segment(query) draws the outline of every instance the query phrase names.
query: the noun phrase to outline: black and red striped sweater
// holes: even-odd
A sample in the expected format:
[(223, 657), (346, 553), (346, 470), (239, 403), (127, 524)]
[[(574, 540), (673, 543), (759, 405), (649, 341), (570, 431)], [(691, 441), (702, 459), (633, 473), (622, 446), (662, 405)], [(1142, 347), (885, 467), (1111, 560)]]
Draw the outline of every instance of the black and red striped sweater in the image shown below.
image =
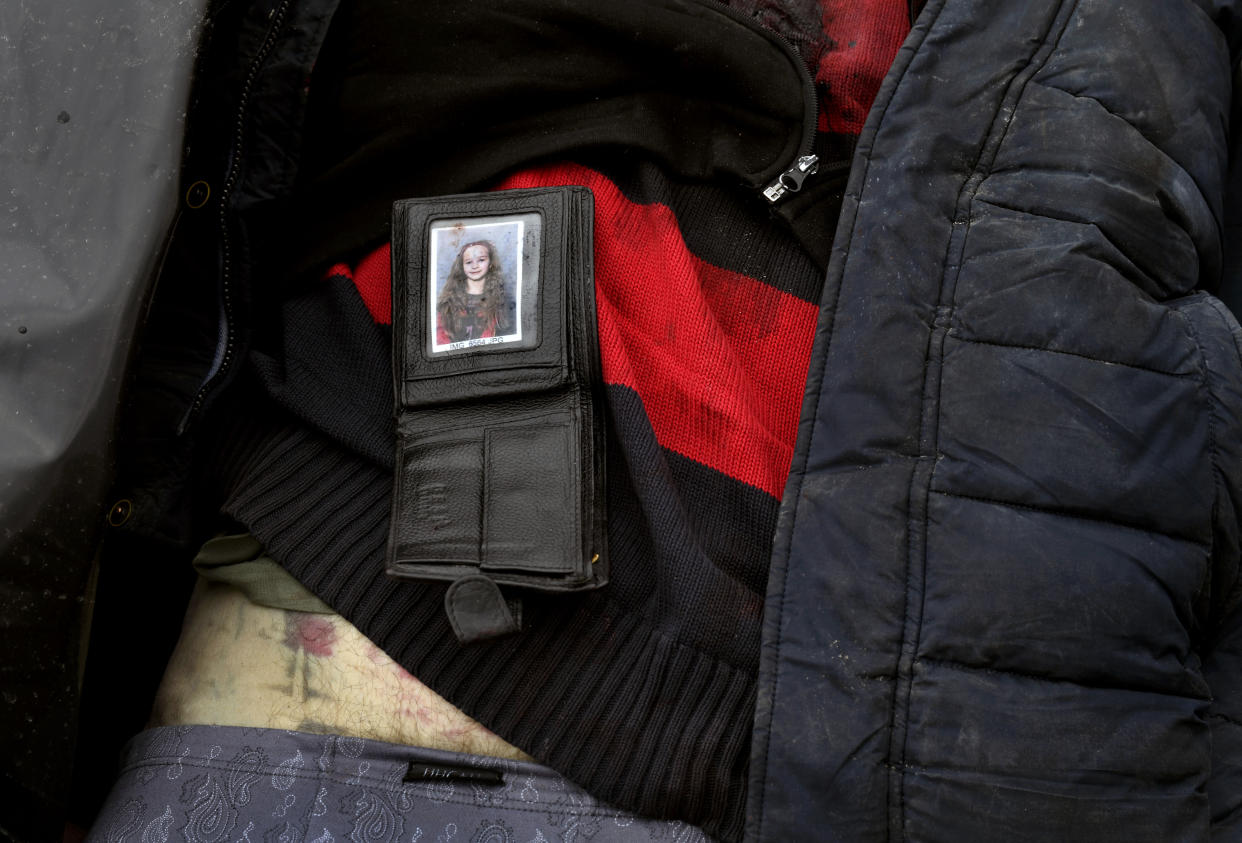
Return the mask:
[[(573, 184), (590, 186), (595, 196), (595, 263), (600, 345), (609, 406), (608, 509), (612, 583), (599, 594), (529, 598), (522, 634), (462, 648), (443, 614), (443, 585), (390, 580), (383, 572), (392, 462), (389, 247), (361, 242), (316, 285), (296, 291), (273, 314), (280, 330), (260, 331), (248, 366), (251, 391), (220, 439), (227, 512), (248, 527), (291, 571), (413, 674), (501, 736), (608, 800), (650, 815), (682, 818), (724, 839), (740, 838), (763, 605), (771, 540), (796, 437), (821, 283), (832, 227), (795, 233), (771, 215), (760, 195), (734, 186), (679, 180), (647, 155), (598, 150), (521, 169), (490, 185), (497, 189)], [(793, 43), (808, 66), (820, 97), (816, 144), (825, 173), (846, 162), (880, 81), (909, 26), (906, 2), (826, 2), (730, 4)], [(371, 43), (384, 18), (339, 15), (329, 42), (349, 55), (323, 62), (334, 74), (356, 72), (358, 43)]]

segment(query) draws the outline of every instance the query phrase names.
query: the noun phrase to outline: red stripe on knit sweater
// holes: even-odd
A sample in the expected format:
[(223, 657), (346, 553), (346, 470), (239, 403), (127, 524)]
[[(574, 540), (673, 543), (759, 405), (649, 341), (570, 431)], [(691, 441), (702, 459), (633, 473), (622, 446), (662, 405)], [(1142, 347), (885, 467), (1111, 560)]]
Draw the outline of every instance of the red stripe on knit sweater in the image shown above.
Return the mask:
[(342, 275), (352, 280), (375, 321), (382, 324), (391, 324), (391, 247), (389, 243), (385, 244), (366, 256), (350, 271), (344, 264), (338, 264), (329, 271), (328, 275)]
[(606, 383), (630, 387), (639, 394), (660, 445), (778, 497), (782, 494), (793, 452), (818, 308), (754, 279), (707, 264), (689, 252), (672, 211), (662, 204), (640, 205), (630, 202), (612, 182), (593, 170), (575, 165), (554, 165), (511, 176), (500, 187), (511, 188), (580, 183), (593, 189), (596, 204), (595, 259), (600, 345)]
[[(595, 272), (600, 345), (605, 383), (631, 388), (639, 395), (660, 445), (779, 498), (782, 493), (792, 456), (817, 313), (813, 305), (749, 277), (704, 263), (687, 249), (671, 209), (661, 204), (640, 205), (629, 201), (613, 183), (596, 171), (567, 163), (516, 173), (497, 187), (507, 189), (575, 184), (591, 187), (595, 200)], [(351, 273), (366, 305), (377, 321), (390, 324), (389, 246), (385, 245), (362, 260)], [(334, 267), (333, 274), (350, 274)]]

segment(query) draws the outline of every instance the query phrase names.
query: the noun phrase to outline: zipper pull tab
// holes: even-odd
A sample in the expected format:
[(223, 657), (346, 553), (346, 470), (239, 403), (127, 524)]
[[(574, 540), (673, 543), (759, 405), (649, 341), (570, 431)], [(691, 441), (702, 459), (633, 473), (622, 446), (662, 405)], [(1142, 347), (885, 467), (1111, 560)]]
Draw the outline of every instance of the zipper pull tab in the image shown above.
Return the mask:
[(807, 177), (817, 172), (818, 168), (818, 157), (814, 154), (799, 157), (793, 166), (784, 172), (762, 192), (770, 203), (775, 203), (788, 192), (798, 192)]

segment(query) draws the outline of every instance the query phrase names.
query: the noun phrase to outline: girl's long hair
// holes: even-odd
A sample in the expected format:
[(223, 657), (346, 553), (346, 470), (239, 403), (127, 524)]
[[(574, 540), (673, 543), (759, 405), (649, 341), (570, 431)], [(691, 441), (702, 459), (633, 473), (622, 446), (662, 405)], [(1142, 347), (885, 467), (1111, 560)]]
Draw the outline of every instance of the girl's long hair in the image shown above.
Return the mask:
[(437, 309), (441, 325), (450, 337), (456, 338), (458, 334), (458, 317), (466, 310), (467, 280), (463, 264), (465, 251), (474, 246), (484, 246), (488, 251), (489, 267), (484, 279), (482, 307), (486, 323), (495, 326), (495, 335), (507, 334), (511, 329), (503, 276), (499, 264), (497, 250), (492, 241), (480, 240), (463, 245), (456, 256), (437, 301)]

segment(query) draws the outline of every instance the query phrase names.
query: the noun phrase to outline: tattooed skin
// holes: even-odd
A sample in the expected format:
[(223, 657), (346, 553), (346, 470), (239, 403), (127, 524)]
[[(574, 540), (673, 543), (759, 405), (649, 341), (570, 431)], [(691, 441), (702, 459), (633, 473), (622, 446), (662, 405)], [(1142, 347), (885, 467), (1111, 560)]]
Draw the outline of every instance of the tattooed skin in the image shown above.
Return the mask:
[(151, 725), (204, 724), (278, 728), (355, 736), (409, 745), (510, 758), (528, 757), (477, 723), (413, 677), (340, 616), (292, 612), (255, 605), (233, 586), (200, 581), (189, 604), (180, 640), (168, 666), (154, 704)]

